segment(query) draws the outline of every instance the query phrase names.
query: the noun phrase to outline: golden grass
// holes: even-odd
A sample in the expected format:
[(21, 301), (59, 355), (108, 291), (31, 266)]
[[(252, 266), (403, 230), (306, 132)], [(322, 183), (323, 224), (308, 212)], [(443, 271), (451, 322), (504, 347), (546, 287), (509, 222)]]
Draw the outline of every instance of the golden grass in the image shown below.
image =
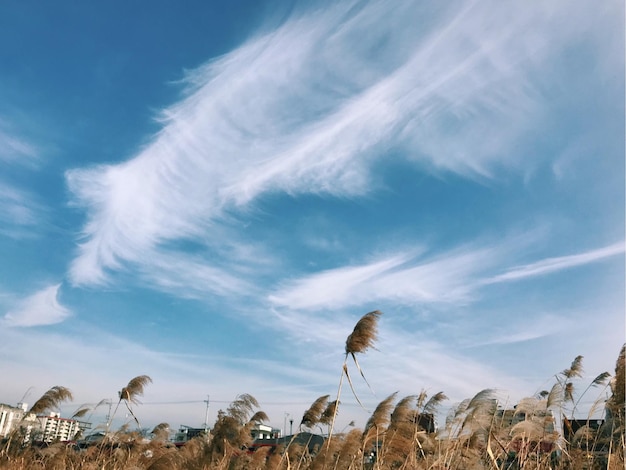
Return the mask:
[(61, 403), (65, 401), (71, 401), (73, 398), (71, 391), (65, 387), (59, 386), (54, 386), (42, 395), (33, 405), (29, 411), (29, 413), (36, 414), (42, 414), (52, 409), (58, 408)]
[[(239, 395), (224, 411), (220, 410), (212, 431), (207, 435), (193, 439), (180, 448), (167, 441), (168, 423), (161, 423), (153, 429), (153, 439), (147, 440), (139, 434), (122, 431), (107, 434), (103, 442), (81, 449), (60, 443), (41, 448), (30, 444), (20, 428), (0, 444), (0, 470), (179, 470), (453, 470), (458, 469), (531, 470), (623, 469), (625, 444), (624, 395), (624, 347), (621, 348), (614, 375), (601, 372), (580, 395), (574, 385), (582, 380), (582, 356), (576, 357), (570, 367), (555, 375), (556, 381), (552, 389), (521, 400), (514, 409), (500, 404), (493, 389), (484, 389), (451, 409), (444, 425), (438, 432), (431, 433), (422, 419), (434, 415), (447, 396), (441, 391), (429, 397), (425, 391), (396, 400), (397, 393), (393, 393), (379, 403), (362, 430), (354, 429), (347, 433), (332, 434), (334, 422), (340, 406), (341, 380), (336, 400), (329, 402), (330, 394), (317, 398), (303, 416), (301, 425), (311, 429), (319, 424), (329, 426), (327, 438), (321, 448), (311, 449), (294, 439), (276, 449), (264, 448), (249, 453), (252, 426), (268, 419), (253, 396), (248, 394)], [(601, 393), (611, 392), (606, 404), (606, 420), (602, 426), (593, 428), (589, 421), (570, 435), (567, 442), (555, 427), (555, 415), (569, 425), (565, 411), (573, 413), (582, 396), (594, 387), (603, 387)], [(362, 374), (354, 355), (373, 348), (377, 335), (377, 321), (382, 313), (375, 311), (362, 316), (347, 340), (341, 379), (348, 377), (346, 360), (350, 354)], [(68, 389), (57, 386), (49, 390), (33, 405), (32, 412), (42, 413), (73, 397)], [(137, 399), (151, 380), (148, 376), (138, 376), (120, 391), (120, 402), (139, 404)], [(80, 406), (80, 416), (84, 415), (88, 407)]]
[(305, 412), (302, 419), (300, 424), (307, 427), (312, 427), (319, 423), (321, 419), (323, 414), (327, 408), (330, 395), (323, 395), (316, 399), (311, 405)]
[(119, 393), (119, 399), (135, 404), (139, 404), (138, 397), (143, 395), (145, 387), (150, 383), (152, 383), (152, 379), (146, 375), (142, 375), (131, 379), (126, 387), (123, 387)]
[(346, 341), (345, 350), (346, 355), (365, 352), (367, 349), (372, 348), (377, 338), (378, 331), (377, 328), (378, 317), (383, 314), (377, 310), (365, 314), (357, 323), (354, 328), (352, 333), (348, 337)]

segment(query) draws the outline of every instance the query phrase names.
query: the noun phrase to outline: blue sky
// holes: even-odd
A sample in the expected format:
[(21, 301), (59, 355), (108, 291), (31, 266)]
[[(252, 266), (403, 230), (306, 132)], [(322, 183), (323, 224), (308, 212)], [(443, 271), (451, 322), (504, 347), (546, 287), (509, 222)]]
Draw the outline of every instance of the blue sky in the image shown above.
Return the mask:
[[(210, 420), (239, 393), (254, 394), (275, 425), (281, 428), (287, 413), (297, 421), (317, 396), (336, 393), (346, 337), (363, 313), (381, 309), (378, 346), (360, 359), (376, 396), (356, 380), (357, 393), (369, 409), (390, 393), (446, 392), (452, 403), (493, 387), (511, 402), (541, 390), (580, 353), (584, 358), (586, 384), (613, 365), (624, 339), (624, 14), (622, 2), (584, 3), (421, 2), (172, 2), (148, 2), (3, 2), (0, 9), (0, 369), (2, 402), (32, 401), (54, 384), (70, 387), (78, 404), (112, 398), (131, 378), (145, 373), (153, 378), (137, 414), (145, 423), (202, 424), (207, 394), (211, 397)], [(339, 424), (368, 418), (349, 395), (344, 395)]]

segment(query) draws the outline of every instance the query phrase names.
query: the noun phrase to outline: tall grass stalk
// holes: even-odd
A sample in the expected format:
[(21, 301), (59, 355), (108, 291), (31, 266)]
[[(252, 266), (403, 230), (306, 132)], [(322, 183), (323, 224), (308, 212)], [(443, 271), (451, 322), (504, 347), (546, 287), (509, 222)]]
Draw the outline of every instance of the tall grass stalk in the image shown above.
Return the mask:
[[(368, 383), (355, 355), (361, 353), (363, 353), (370, 348), (373, 348), (378, 335), (378, 321), (383, 312), (376, 310), (364, 315), (356, 324), (352, 332), (347, 338), (345, 348), (345, 354), (336, 398), (335, 402), (340, 403), (340, 399), (344, 375), (347, 379), (351, 387), (353, 394), (361, 406), (362, 405), (353, 387), (349, 374), (347, 361), (349, 356), (351, 356), (359, 372), (369, 387)], [(335, 411), (331, 423), (328, 436), (329, 442), (332, 438), (338, 407), (335, 407)]]
[(139, 404), (138, 397), (143, 395), (145, 387), (150, 383), (152, 383), (152, 379), (146, 375), (140, 375), (130, 380), (127, 385), (118, 392), (119, 399), (114, 410), (107, 423), (106, 428), (106, 433), (108, 434), (112, 422), (120, 405), (123, 401), (129, 412), (136, 422), (139, 429), (140, 424), (131, 407), (130, 404)]

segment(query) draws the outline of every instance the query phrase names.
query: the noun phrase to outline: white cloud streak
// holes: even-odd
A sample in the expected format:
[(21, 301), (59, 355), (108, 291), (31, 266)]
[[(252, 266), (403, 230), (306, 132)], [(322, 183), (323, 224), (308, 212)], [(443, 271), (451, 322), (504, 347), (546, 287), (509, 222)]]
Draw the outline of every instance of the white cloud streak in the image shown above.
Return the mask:
[[(364, 265), (338, 268), (298, 279), (285, 284), (275, 293), (269, 296), (269, 301), (281, 308), (301, 309), (342, 308), (366, 304), (391, 301), (397, 305), (438, 303), (443, 304), (465, 304), (475, 300), (478, 290), (488, 285), (545, 275), (595, 262), (624, 253), (624, 243), (620, 242), (609, 246), (579, 254), (542, 260), (523, 266), (507, 270), (505, 266), (516, 251), (523, 249), (522, 241), (511, 241), (488, 247), (467, 247), (454, 250), (431, 259), (424, 260), (404, 254), (399, 254)], [(490, 272), (506, 270), (504, 274), (492, 276)]]
[(37, 211), (34, 209), (38, 206), (32, 201), (33, 197), (24, 191), (18, 189), (13, 186), (0, 181), (0, 219), (5, 227), (12, 226), (27, 226), (35, 224), (37, 219)]
[(7, 120), (0, 117), (0, 161), (11, 162), (17, 163), (29, 166), (33, 164), (39, 152), (35, 145), (34, 145), (26, 139), (18, 135), (17, 131), (11, 126)]
[[(394, 5), (374, 1), (359, 7), (349, 1), (295, 16), (274, 31), (258, 37), (190, 74), (187, 80), (191, 87), (186, 98), (163, 113), (163, 130), (131, 160), (121, 165), (72, 170), (66, 175), (76, 203), (89, 211), (83, 242), (69, 274), (75, 284), (102, 284), (108, 281), (108, 273), (151, 258), (173, 240), (208, 238), (229, 211), (238, 211), (268, 193), (305, 193), (353, 196), (365, 194), (371, 186), (370, 165), (391, 149), (401, 150), (408, 159), (470, 177), (490, 175), (499, 165), (522, 165), (529, 161), (510, 147), (547, 112), (542, 94), (532, 86), (533, 74), (550, 67), (550, 58), (575, 37), (591, 32), (585, 25), (596, 10), (573, 9), (565, 2), (531, 7), (483, 3), (461, 2), (447, 11), (416, 7), (413, 1)], [(424, 27), (424, 16), (434, 20), (430, 29)], [(563, 8), (568, 9), (568, 22), (562, 22)]]
[(607, 258), (625, 253), (625, 245), (623, 241), (609, 246), (574, 255), (555, 257), (550, 258), (526, 265), (513, 268), (505, 273), (484, 281), (486, 284), (519, 280), (524, 278), (540, 276), (575, 267), (603, 260)]
[(43, 209), (36, 199), (35, 195), (9, 182), (10, 178), (10, 166), (26, 167), (33, 170), (39, 156), (39, 151), (32, 143), (19, 136), (16, 129), (9, 125), (8, 121), (0, 117), (0, 162), (5, 168), (0, 179), (0, 234), (12, 238), (23, 238), (33, 234), (28, 230), (42, 220)]
[(192, 257), (181, 254), (175, 256), (165, 253), (161, 253), (151, 259), (143, 261), (138, 269), (147, 280), (161, 289), (172, 293), (180, 297), (201, 298), (210, 295), (228, 296), (240, 293), (254, 294), (257, 290), (254, 285), (238, 277), (230, 270), (210, 266), (197, 261)]
[(60, 303), (58, 297), (61, 284), (57, 284), (45, 288), (20, 301), (15, 307), (5, 314), (1, 321), (2, 325), (14, 327), (29, 327), (54, 324), (62, 322), (72, 315), (71, 311)]

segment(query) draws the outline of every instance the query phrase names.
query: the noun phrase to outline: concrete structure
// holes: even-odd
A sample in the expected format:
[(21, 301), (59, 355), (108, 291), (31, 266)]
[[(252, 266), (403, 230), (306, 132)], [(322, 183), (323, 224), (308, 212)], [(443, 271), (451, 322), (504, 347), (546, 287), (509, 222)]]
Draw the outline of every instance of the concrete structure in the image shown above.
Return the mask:
[[(307, 432), (299, 432), (298, 434), (280, 437), (265, 437), (255, 439), (248, 449), (249, 453), (255, 452), (257, 449), (264, 448), (269, 448), (269, 453), (274, 452), (277, 448), (282, 447), (287, 448), (292, 445), (297, 445), (302, 447), (306, 447), (311, 455), (315, 455), (322, 447), (327, 437)], [(276, 432), (275, 436), (279, 436), (280, 430), (275, 430)]]
[(196, 428), (189, 426), (185, 425), (181, 425), (178, 432), (175, 434), (174, 441), (177, 446), (181, 446), (190, 440), (196, 437), (201, 436), (208, 436), (208, 431), (204, 428)]
[(253, 440), (274, 439), (280, 437), (280, 430), (271, 427), (260, 423), (256, 423), (251, 429), (251, 435)]
[(53, 412), (46, 416), (38, 416), (37, 418), (41, 426), (41, 434), (35, 438), (35, 440), (48, 443), (58, 441), (69, 441), (73, 440), (80, 429), (80, 422), (73, 419), (61, 418), (59, 413)]
[(27, 404), (19, 404), (17, 408), (6, 404), (0, 404), (0, 438), (8, 436), (21, 423), (25, 416), (27, 408)]
[(38, 425), (35, 415), (27, 413), (28, 405), (24, 403), (19, 403), (17, 407), (15, 407), (5, 404), (0, 404), (0, 438), (5, 438), (13, 432), (21, 428), (22, 430), (22, 435), (21, 435), (25, 442), (29, 441), (33, 431)]

